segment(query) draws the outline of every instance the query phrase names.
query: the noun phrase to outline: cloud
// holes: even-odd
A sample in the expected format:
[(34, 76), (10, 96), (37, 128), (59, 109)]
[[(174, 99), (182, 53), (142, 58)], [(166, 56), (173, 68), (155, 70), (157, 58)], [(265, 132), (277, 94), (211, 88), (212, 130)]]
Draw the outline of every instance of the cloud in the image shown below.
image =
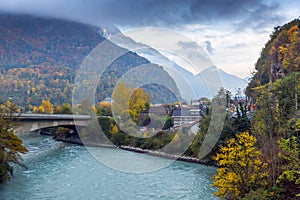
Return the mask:
[(229, 46), (226, 48), (240, 48), (247, 47), (247, 44), (246, 44), (242, 42), (241, 43), (237, 43)]
[(212, 46), (211, 42), (209, 41), (205, 41), (204, 43), (207, 51), (211, 54), (212, 54), (215, 50)]
[(221, 22), (227, 20), (237, 21), (237, 24), (243, 24), (251, 20), (255, 20), (255, 22), (263, 23), (271, 18), (276, 18), (280, 15), (270, 14), (279, 9), (279, 4), (274, 3), (269, 4), (259, 0), (225, 0), (221, 1), (217, 0), (166, 0), (162, 1), (152, 0), (143, 0), (139, 1), (133, 0), (91, 0), (87, 1), (83, 0), (74, 0), (71, 2), (68, 0), (53, 0), (49, 1), (31, 0), (24, 1), (22, 0), (0, 0), (0, 9), (4, 11), (29, 14), (40, 15), (50, 17), (63, 18), (98, 25), (102, 25), (111, 24), (125, 26), (178, 26), (184, 24)]
[(285, 16), (279, 13), (281, 10), (281, 6), (278, 2), (274, 1), (272, 2), (271, 0), (270, 4), (261, 4), (258, 6), (250, 10), (247, 10), (242, 16), (243, 20), (240, 21), (235, 23), (236, 28), (238, 31), (247, 30), (245, 29), (250, 28), (257, 32), (264, 33), (262, 32), (267, 32), (270, 31), (265, 29), (267, 28), (268, 30), (268, 26), (276, 24), (281, 24), (286, 18)]
[(178, 46), (179, 46), (184, 49), (194, 49), (199, 48), (198, 44), (196, 42), (190, 41), (186, 42), (182, 41), (179, 41), (177, 42)]
[[(268, 39), (275, 26), (281, 25), (299, 16), (300, 8), (300, 2), (296, 0), (226, 0), (142, 0), (138, 1), (134, 0), (66, 0), (0, 0), (0, 11), (15, 13), (26, 14), (66, 19), (81, 22), (108, 27), (115, 25), (123, 31), (152, 26), (157, 26), (171, 29), (183, 33), (209, 52), (215, 64), (228, 72), (241, 76), (246, 76), (250, 68), (252, 69), (254, 64), (259, 56), (259, 52)], [(184, 46), (188, 49), (197, 47), (194, 43), (178, 43), (178, 45)], [(157, 41), (163, 42), (165, 38), (161, 35), (154, 35)], [(167, 39), (172, 40), (169, 36)]]

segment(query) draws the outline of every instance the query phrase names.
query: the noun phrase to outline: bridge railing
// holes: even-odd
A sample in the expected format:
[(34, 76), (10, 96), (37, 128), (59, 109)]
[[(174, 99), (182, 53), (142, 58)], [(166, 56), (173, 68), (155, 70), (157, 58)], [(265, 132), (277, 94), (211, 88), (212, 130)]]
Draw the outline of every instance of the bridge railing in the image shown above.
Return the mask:
[(60, 120), (66, 119), (71, 120), (69, 119), (82, 120), (89, 120), (92, 118), (88, 115), (78, 115), (60, 114), (34, 114), (17, 113), (13, 114), (13, 117), (20, 119), (47, 119)]

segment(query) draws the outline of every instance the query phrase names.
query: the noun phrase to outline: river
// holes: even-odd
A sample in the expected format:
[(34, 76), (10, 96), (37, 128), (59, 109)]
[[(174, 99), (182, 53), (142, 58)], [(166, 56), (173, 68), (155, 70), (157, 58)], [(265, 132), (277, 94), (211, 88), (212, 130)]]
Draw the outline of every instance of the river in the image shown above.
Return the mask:
[[(23, 156), (24, 161), (28, 168), (26, 169), (16, 167), (15, 172), (11, 180), (4, 184), (0, 185), (0, 199), (9, 200), (21, 200), (43, 199), (47, 200), (74, 199), (94, 199), (115, 200), (124, 199), (128, 200), (135, 199), (143, 199), (147, 200), (154, 199), (218, 199), (212, 195), (215, 189), (210, 187), (211, 182), (210, 177), (216, 172), (215, 168), (196, 164), (179, 161), (175, 161), (171, 164), (159, 170), (153, 172), (143, 173), (127, 173), (116, 170), (106, 166), (93, 157), (85, 147), (54, 141), (50, 136), (42, 136), (35, 133), (22, 134), (23, 143), (29, 148), (29, 153)], [(115, 159), (128, 153), (134, 159), (144, 159), (150, 161), (160, 161), (165, 159), (147, 155), (124, 151), (118, 149), (98, 148), (103, 154), (113, 154)]]

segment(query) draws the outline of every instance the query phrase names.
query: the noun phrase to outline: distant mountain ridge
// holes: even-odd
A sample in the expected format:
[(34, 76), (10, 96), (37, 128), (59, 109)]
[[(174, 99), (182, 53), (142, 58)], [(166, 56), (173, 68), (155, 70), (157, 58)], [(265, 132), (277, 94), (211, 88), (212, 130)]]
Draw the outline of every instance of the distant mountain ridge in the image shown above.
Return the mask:
[(205, 69), (198, 74), (194, 75), (176, 63), (170, 60), (164, 56), (158, 51), (144, 44), (135, 42), (134, 40), (124, 35), (119, 31), (118, 32), (115, 27), (112, 32), (108, 32), (111, 31), (106, 29), (104, 37), (108, 35), (110, 40), (116, 44), (122, 47), (127, 48), (141, 56), (144, 57), (153, 63), (155, 63), (163, 67), (169, 74), (174, 80), (184, 99), (188, 100), (203, 97), (207, 97), (212, 98), (217, 92), (221, 86), (228, 90), (234, 95), (235, 95), (239, 88), (243, 91), (247, 85), (246, 81), (234, 75), (225, 72), (219, 68), (215, 66), (211, 66)]

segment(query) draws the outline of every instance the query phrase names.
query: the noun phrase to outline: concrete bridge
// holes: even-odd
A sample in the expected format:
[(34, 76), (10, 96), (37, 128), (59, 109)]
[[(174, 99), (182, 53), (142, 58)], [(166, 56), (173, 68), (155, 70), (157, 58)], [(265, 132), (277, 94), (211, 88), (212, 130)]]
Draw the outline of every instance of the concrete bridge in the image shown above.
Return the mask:
[[(89, 115), (77, 115), (55, 114), (14, 114), (14, 119), (18, 124), (14, 131), (16, 135), (17, 134), (34, 131), (46, 128), (55, 127), (63, 127), (71, 129), (75, 131), (76, 131), (76, 126), (82, 127), (86, 127), (91, 118)], [(74, 121), (74, 119), (76, 121), (76, 125)]]

